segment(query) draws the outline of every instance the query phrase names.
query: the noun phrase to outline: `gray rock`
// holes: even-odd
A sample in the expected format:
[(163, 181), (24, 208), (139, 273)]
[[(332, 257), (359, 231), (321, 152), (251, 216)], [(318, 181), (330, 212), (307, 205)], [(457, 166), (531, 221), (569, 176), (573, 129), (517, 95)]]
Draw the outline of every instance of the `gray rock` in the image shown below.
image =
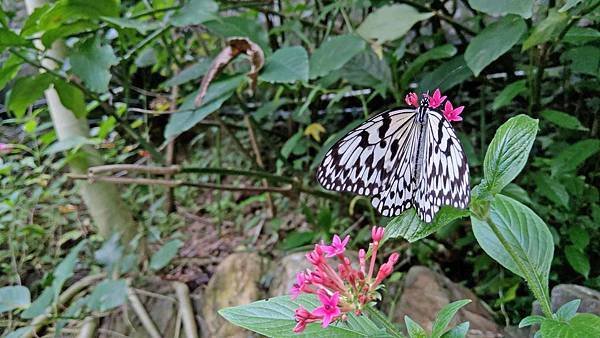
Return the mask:
[(243, 338), (253, 336), (250, 332), (229, 323), (217, 313), (222, 308), (246, 304), (253, 302), (261, 298), (259, 283), (262, 273), (262, 259), (255, 253), (234, 253), (227, 257), (219, 264), (209, 282), (204, 294), (204, 300), (202, 308), (202, 316), (208, 333), (208, 337), (220, 337)]
[(298, 252), (285, 256), (275, 263), (271, 272), (272, 278), (269, 289), (269, 296), (272, 297), (280, 296), (289, 294), (292, 287), (296, 280), (296, 273), (311, 267), (311, 265), (305, 257), (305, 252)]
[(436, 315), (442, 307), (451, 302), (463, 299), (471, 299), (472, 302), (459, 311), (450, 325), (455, 325), (467, 321), (471, 322), (468, 337), (503, 337), (502, 331), (494, 321), (491, 313), (477, 297), (473, 292), (461, 285), (452, 282), (446, 277), (423, 266), (415, 266), (410, 269), (405, 277), (403, 291), (399, 304), (394, 315), (395, 321), (403, 323), (405, 314), (428, 330), (432, 330), (432, 325)]

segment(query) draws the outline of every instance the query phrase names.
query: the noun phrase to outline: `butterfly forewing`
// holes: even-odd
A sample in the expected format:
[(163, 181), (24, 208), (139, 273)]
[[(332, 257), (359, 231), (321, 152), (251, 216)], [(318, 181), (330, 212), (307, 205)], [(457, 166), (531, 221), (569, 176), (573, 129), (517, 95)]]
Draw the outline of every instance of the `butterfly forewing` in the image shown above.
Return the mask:
[(415, 182), (414, 203), (420, 218), (426, 222), (431, 222), (443, 204), (463, 209), (467, 207), (470, 198), (468, 165), (461, 144), (449, 122), (437, 111), (429, 110), (428, 115), (427, 131), (425, 135), (425, 146), (423, 150), (423, 165), (419, 177)]
[(350, 132), (335, 144), (327, 153), (317, 171), (317, 178), (320, 184), (327, 189), (337, 191), (351, 192), (362, 195), (375, 196), (383, 192), (388, 181), (392, 178), (392, 174), (396, 167), (396, 159), (406, 142), (404, 138), (409, 137), (415, 114), (415, 109), (403, 109), (384, 112), (371, 118)]
[(422, 221), (431, 222), (443, 204), (465, 209), (469, 201), (469, 181), (466, 157), (451, 125), (440, 113), (432, 109), (427, 109), (427, 118), (425, 124), (420, 124), (417, 120), (418, 109), (399, 109), (382, 113), (373, 117), (346, 135), (330, 149), (317, 170), (317, 179), (322, 186), (329, 190), (349, 192), (372, 197), (372, 205), (384, 216), (397, 216), (414, 205)]

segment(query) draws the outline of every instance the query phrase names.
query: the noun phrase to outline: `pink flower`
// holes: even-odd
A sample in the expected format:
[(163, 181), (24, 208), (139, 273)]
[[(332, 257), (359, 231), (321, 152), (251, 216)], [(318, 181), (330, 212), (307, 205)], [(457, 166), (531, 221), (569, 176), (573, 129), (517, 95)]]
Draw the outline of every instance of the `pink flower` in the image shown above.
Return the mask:
[(13, 149), (12, 144), (0, 143), (0, 154), (6, 154), (10, 153)]
[(405, 97), (405, 102), (410, 106), (418, 107), (419, 106), (418, 101), (418, 97), (416, 93), (412, 92), (409, 92)]
[(309, 277), (310, 277), (307, 273), (303, 272), (298, 272), (296, 275), (296, 283), (293, 284), (291, 291), (291, 297), (292, 299), (296, 299), (301, 292), (306, 291), (307, 291), (306, 288), (310, 282)]
[(330, 298), (325, 290), (319, 290), (318, 297), (321, 302), (321, 306), (316, 308), (312, 313), (314, 315), (322, 318), (322, 327), (325, 328), (341, 314), (341, 310), (338, 306), (339, 298), (339, 292), (335, 292)]
[(384, 232), (384, 228), (382, 227), (373, 226), (371, 234), (372, 234), (372, 238), (374, 242), (378, 242), (382, 240), (383, 238)]
[(320, 247), (326, 255), (326, 257), (333, 257), (344, 253), (345, 249), (345, 247), (347, 244), (350, 238), (349, 236), (346, 236), (343, 241), (340, 238), (337, 234), (334, 236), (332, 244), (328, 246), (324, 245)]
[(394, 266), (398, 260), (399, 258), (399, 254), (397, 253), (393, 253), (389, 258), (387, 263), (384, 263), (380, 268), (377, 274), (375, 282), (372, 287), (372, 288), (380, 284), (382, 280), (388, 277), (393, 271)]
[(326, 262), (325, 261), (323, 254), (322, 246), (317, 244), (314, 249), (314, 250), (306, 254), (306, 257), (310, 263), (316, 266), (318, 266)]
[(441, 92), (440, 92), (439, 88), (435, 90), (433, 96), (429, 96), (428, 94), (429, 100), (429, 106), (432, 108), (436, 108), (440, 106), (445, 99), (446, 101), (447, 96), (441, 96)]
[(448, 121), (462, 121), (462, 117), (460, 116), (459, 116), (462, 112), (464, 108), (464, 106), (459, 106), (461, 107), (454, 108), (450, 101), (446, 101), (443, 113), (445, 117)]
[(305, 328), (308, 323), (317, 321), (319, 318), (308, 311), (301, 306), (299, 308), (295, 310), (295, 318), (297, 323), (293, 330), (296, 333), (302, 332)]

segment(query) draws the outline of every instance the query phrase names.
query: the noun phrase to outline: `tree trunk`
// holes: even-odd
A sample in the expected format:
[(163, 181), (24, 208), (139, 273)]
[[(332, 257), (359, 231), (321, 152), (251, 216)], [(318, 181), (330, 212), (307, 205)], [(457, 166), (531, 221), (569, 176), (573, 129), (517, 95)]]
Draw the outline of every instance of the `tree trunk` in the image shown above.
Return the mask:
[[(99, 232), (104, 238), (108, 238), (115, 233), (120, 233), (124, 242), (129, 240), (136, 234), (136, 225), (130, 211), (122, 200), (117, 187), (111, 183), (100, 182), (91, 184), (83, 181), (77, 181), (77, 186), (81, 196)], [(48, 107), (57, 137), (59, 141), (76, 137), (89, 137), (87, 121), (85, 118), (77, 119), (73, 113), (62, 104), (55, 89), (51, 87), (44, 91)], [(92, 146), (86, 146), (81, 149), (86, 153), (85, 158), (77, 158), (69, 162), (70, 170), (76, 174), (86, 174), (89, 166), (103, 164), (100, 155)], [(64, 58), (65, 52), (65, 46), (63, 40), (57, 40), (47, 52), (52, 57), (60, 60)], [(28, 15), (32, 13), (34, 9), (43, 5), (46, 0), (25, 0)], [(42, 65), (51, 69), (57, 68), (55, 62), (50, 59), (43, 59)], [(39, 50), (44, 48), (40, 41), (36, 39), (36, 46)]]

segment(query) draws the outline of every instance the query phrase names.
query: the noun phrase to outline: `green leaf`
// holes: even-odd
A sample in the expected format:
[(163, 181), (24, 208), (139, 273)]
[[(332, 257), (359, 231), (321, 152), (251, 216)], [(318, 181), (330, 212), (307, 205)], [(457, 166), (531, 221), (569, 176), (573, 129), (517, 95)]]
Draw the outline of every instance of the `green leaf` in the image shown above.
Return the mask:
[(554, 39), (559, 35), (561, 31), (565, 28), (569, 21), (569, 15), (566, 13), (560, 13), (554, 9), (550, 9), (547, 17), (539, 23), (535, 25), (529, 37), (524, 41), (522, 50), (524, 51), (532, 47)]
[(569, 66), (573, 73), (580, 73), (595, 76), (600, 76), (600, 48), (587, 45), (574, 48), (567, 51), (561, 56), (561, 60), (565, 60), (570, 61)]
[(200, 107), (196, 109), (194, 107), (194, 100), (197, 95), (197, 91), (191, 94), (186, 97), (178, 112), (171, 114), (169, 121), (165, 129), (165, 138), (168, 139), (190, 129), (207, 116), (221, 107), (221, 106), (235, 91), (245, 78), (243, 75), (237, 75), (224, 80), (214, 82), (209, 86), (206, 94)]
[(527, 90), (526, 80), (519, 80), (512, 83), (504, 88), (494, 99), (492, 106), (492, 110), (496, 111), (500, 108), (505, 106), (511, 103), (515, 97)]
[(426, 63), (433, 60), (444, 59), (454, 56), (457, 52), (456, 47), (450, 44), (439, 46), (429, 50), (424, 53), (419, 55), (407, 68), (402, 74), (400, 82), (402, 87), (404, 88), (408, 87), (409, 83), (415, 79), (415, 75), (423, 68)]
[(100, 1), (78, 0), (64, 0), (58, 2), (48, 10), (41, 14), (37, 26), (37, 31), (46, 31), (66, 24), (67, 22), (83, 18), (88, 19), (98, 19), (103, 16), (114, 17), (119, 16), (120, 8), (119, 0), (104, 0)]
[(584, 227), (580, 225), (575, 225), (570, 227), (567, 231), (569, 238), (574, 245), (582, 250), (588, 246), (590, 242), (590, 235)]
[(94, 289), (90, 295), (87, 304), (91, 310), (103, 312), (120, 306), (126, 303), (128, 288), (127, 283), (124, 279), (112, 280), (107, 279), (98, 284)]
[(510, 183), (500, 192), (504, 195), (510, 197), (519, 201), (525, 204), (530, 204), (531, 206), (532, 202), (527, 191), (521, 187), (516, 184), (512, 183)]
[(73, 276), (73, 272), (76, 265), (78, 261), (78, 257), (79, 253), (84, 247), (88, 243), (84, 240), (83, 240), (70, 250), (68, 255), (60, 262), (54, 270), (53, 274), (54, 278), (52, 282), (52, 287), (55, 293), (55, 297), (57, 297), (66, 281)]
[(431, 338), (437, 338), (441, 336), (445, 332), (447, 327), (450, 323), (453, 318), (460, 309), (471, 302), (470, 298), (449, 303), (441, 309), (437, 315), (432, 327)]
[(398, 39), (408, 32), (413, 25), (418, 22), (430, 18), (435, 13), (421, 13), (411, 6), (403, 4), (393, 4), (395, 5), (382, 6), (367, 16), (360, 26), (357, 29), (357, 33), (366, 39), (375, 40), (380, 44)]
[(170, 87), (180, 85), (199, 78), (206, 74), (206, 73), (210, 67), (212, 60), (205, 58), (190, 66), (182, 70), (182, 71), (166, 81), (160, 86), (165, 87)]
[(8, 286), (0, 288), (0, 313), (10, 311), (21, 308), (25, 308), (29, 306), (31, 302), (31, 296), (28, 288), (21, 286)]
[(348, 62), (343, 67), (340, 71), (342, 77), (344, 77), (350, 83), (359, 86), (369, 87), (373, 88), (382, 95), (385, 95), (386, 91), (393, 89), (391, 69), (385, 59), (379, 59), (375, 53), (369, 50), (361, 52), (355, 56)]
[(332, 71), (339, 69), (357, 54), (361, 51), (365, 49), (365, 41), (354, 35), (341, 35), (332, 37), (326, 41), (314, 51), (310, 58), (310, 72), (309, 74), (311, 79), (327, 75)]
[(117, 64), (118, 61), (110, 45), (102, 45), (99, 37), (88, 39), (79, 45), (70, 55), (70, 60), (72, 68), (72, 72), (80, 78), (90, 90), (98, 93), (102, 93), (106, 92), (111, 78), (110, 67)]
[(579, 313), (568, 322), (547, 319), (542, 322), (540, 330), (543, 338), (570, 338), (593, 337), (600, 337), (600, 317), (589, 313)]
[(406, 314), (404, 318), (406, 327), (410, 338), (428, 338), (427, 332), (417, 323), (413, 320), (407, 315)]
[(4, 51), (4, 49), (11, 47), (29, 46), (31, 45), (29, 41), (23, 38), (15, 33), (9, 29), (4, 27), (0, 27), (0, 52)]
[(44, 155), (49, 155), (68, 150), (74, 149), (78, 149), (84, 145), (90, 145), (95, 144), (98, 142), (87, 138), (83, 136), (74, 136), (56, 142), (44, 150)]
[(287, 159), (290, 155), (295, 147), (302, 138), (303, 134), (301, 130), (299, 130), (299, 131), (287, 140), (282, 147), (281, 152), (283, 158)]
[(184, 244), (181, 240), (176, 239), (170, 241), (166, 243), (156, 252), (152, 256), (150, 262), (150, 268), (156, 271), (161, 269), (169, 264), (172, 259), (176, 256), (179, 250)]
[(265, 54), (266, 55), (270, 54), (270, 49), (266, 30), (263, 28), (257, 20), (253, 20), (237, 16), (229, 16), (227, 17), (219, 17), (214, 20), (204, 22), (203, 25), (212, 32), (225, 38), (234, 37), (246, 37), (260, 46)]
[(4, 89), (7, 83), (13, 79), (17, 74), (21, 68), (23, 61), (15, 55), (11, 54), (4, 62), (0, 68), (0, 90)]
[(581, 301), (580, 299), (575, 299), (564, 304), (558, 309), (556, 313), (557, 319), (566, 321), (570, 321), (577, 313), (577, 309), (579, 308)]
[(29, 307), (23, 312), (22, 312), (20, 317), (23, 319), (32, 319), (36, 317), (45, 313), (47, 308), (51, 305), (54, 299), (55, 295), (54, 289), (50, 286), (45, 288), (41, 295), (37, 297)]
[(541, 116), (550, 122), (562, 128), (576, 130), (584, 131), (588, 131), (589, 129), (582, 125), (580, 121), (576, 117), (563, 112), (551, 109), (546, 109), (540, 113)]
[(46, 72), (41, 74), (37, 74), (32, 76), (22, 77), (16, 80), (7, 99), (7, 108), (13, 112), (17, 118), (21, 118), (23, 117), (27, 108), (38, 100), (43, 95), (45, 90), (48, 89), (52, 81), (52, 76)]
[(260, 78), (265, 81), (272, 83), (293, 83), (297, 81), (308, 82), (309, 68), (308, 55), (305, 49), (300, 46), (295, 46), (293, 47), (285, 47), (278, 50), (268, 58), (264, 70), (260, 73)]
[(536, 189), (538, 193), (544, 196), (557, 205), (562, 206), (568, 209), (569, 205), (569, 195), (564, 185), (557, 180), (550, 177), (546, 175), (539, 175), (534, 177), (537, 186)]
[(559, 12), (563, 12), (567, 11), (573, 7), (574, 7), (584, 0), (566, 0), (565, 4), (559, 9)]
[(268, 337), (287, 338), (333, 338), (388, 337), (381, 328), (379, 332), (373, 332), (377, 327), (365, 316), (356, 316), (350, 313), (347, 321), (335, 323), (324, 329), (317, 323), (308, 324), (305, 330), (300, 333), (294, 333), (293, 329), (296, 324), (294, 317), (294, 312), (300, 305), (311, 312), (320, 304), (314, 295), (302, 295), (293, 301), (289, 296), (282, 296), (259, 301), (248, 304), (219, 310), (220, 315), (233, 324)]
[(23, 337), (27, 334), (28, 335), (30, 335), (33, 329), (34, 328), (30, 326), (26, 326), (18, 329), (8, 334), (5, 338), (19, 338)]
[(458, 55), (441, 65), (431, 72), (425, 74), (419, 82), (419, 88), (422, 93), (428, 91), (432, 92), (438, 87), (441, 91), (445, 91), (461, 83), (471, 77), (473, 74), (469, 67), (465, 64), (464, 55)]
[(538, 299), (548, 299), (548, 277), (554, 251), (554, 245), (552, 236), (546, 224), (531, 209), (517, 201), (498, 193), (491, 204), (488, 219), (481, 220), (474, 216), (471, 217), (473, 232), (480, 246), (493, 259), (509, 270), (525, 279)]
[(546, 320), (546, 318), (542, 316), (536, 315), (532, 315), (526, 317), (521, 320), (518, 326), (519, 328), (523, 328), (529, 326), (539, 324), (545, 320)]
[(534, 0), (497, 0), (493, 1), (485, 0), (469, 0), (469, 5), (474, 9), (481, 12), (495, 16), (510, 14), (516, 14), (526, 19), (530, 18), (532, 15)]
[(160, 28), (161, 24), (159, 22), (143, 21), (134, 19), (118, 17), (101, 17), (102, 20), (122, 29), (134, 29), (142, 34), (146, 34), (149, 30), (150, 31)]
[(509, 15), (489, 25), (472, 39), (467, 48), (464, 56), (466, 63), (477, 77), (482, 70), (511, 49), (520, 39), (527, 29), (525, 22), (521, 17), (514, 15)]
[(441, 338), (465, 338), (469, 330), (469, 326), (470, 326), (469, 322), (463, 322), (442, 335)]
[(59, 96), (61, 103), (67, 108), (72, 111), (77, 118), (81, 118), (87, 115), (86, 105), (85, 101), (84, 94), (80, 89), (72, 84), (65, 81), (61, 79), (54, 79), (54, 86)]
[(62, 25), (55, 28), (49, 30), (44, 33), (41, 38), (43, 45), (47, 48), (51, 48), (53, 42), (57, 40), (68, 36), (87, 31), (90, 31), (98, 27), (98, 24), (87, 20), (83, 20), (65, 25)]
[(393, 238), (402, 237), (410, 242), (414, 242), (427, 236), (435, 232), (444, 226), (458, 219), (469, 216), (469, 211), (458, 209), (448, 206), (443, 206), (437, 214), (431, 223), (426, 223), (420, 220), (414, 208), (409, 209), (399, 216), (396, 217), (391, 220), (386, 227), (384, 241)]
[(600, 139), (587, 139), (576, 143), (565, 148), (559, 155), (552, 159), (551, 168), (552, 175), (555, 176), (560, 173), (576, 172), (577, 167), (599, 151), (600, 151)]
[(568, 245), (565, 249), (565, 255), (569, 264), (574, 270), (582, 275), (587, 279), (589, 276), (590, 268), (590, 264), (589, 259), (582, 250), (578, 247), (574, 245)]
[(529, 117), (525, 115), (518, 115), (510, 119), (501, 126), (497, 131), (487, 150), (484, 161), (484, 172), (485, 186), (491, 194), (498, 193), (518, 175), (525, 165), (537, 133), (538, 125), (538, 120)]
[(589, 42), (596, 41), (600, 38), (600, 31), (589, 27), (584, 27), (572, 26), (567, 32), (561, 41), (575, 45), (583, 45)]
[(218, 14), (219, 6), (214, 0), (188, 0), (183, 7), (176, 12), (172, 17), (170, 21), (174, 26), (180, 27), (200, 24), (204, 22), (218, 18)]

